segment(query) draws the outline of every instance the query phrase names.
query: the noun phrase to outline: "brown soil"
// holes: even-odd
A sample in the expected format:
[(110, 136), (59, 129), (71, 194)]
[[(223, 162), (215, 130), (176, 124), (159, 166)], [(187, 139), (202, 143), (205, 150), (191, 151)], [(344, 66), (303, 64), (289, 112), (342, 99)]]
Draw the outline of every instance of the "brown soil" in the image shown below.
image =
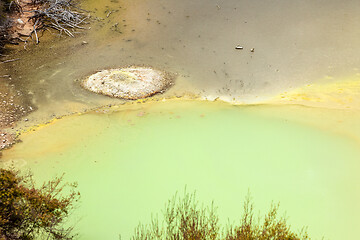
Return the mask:
[(29, 37), (33, 31), (34, 30), (33, 26), (33, 22), (28, 20), (32, 15), (31, 11), (37, 9), (37, 6), (31, 4), (31, 0), (19, 0), (18, 2), (22, 10), (21, 12), (15, 12), (9, 16), (12, 21), (12, 27), (10, 30), (11, 33), (13, 38), (18, 39), (22, 37)]
[[(27, 107), (23, 100), (21, 92), (17, 91), (7, 80), (8, 76), (5, 75), (0, 77), (0, 151), (5, 148), (9, 147), (15, 143), (15, 137), (13, 129), (17, 121), (27, 114), (32, 108)], [(33, 14), (29, 12), (37, 8), (32, 3), (31, 5), (31, 0), (17, 0), (21, 10), (20, 12), (14, 12), (8, 16), (11, 22), (12, 26), (9, 30), (9, 33), (13, 39), (21, 40), (22, 37), (26, 38), (30, 36), (33, 30), (33, 22), (29, 21), (29, 17)], [(1, 151), (0, 156), (1, 158)]]

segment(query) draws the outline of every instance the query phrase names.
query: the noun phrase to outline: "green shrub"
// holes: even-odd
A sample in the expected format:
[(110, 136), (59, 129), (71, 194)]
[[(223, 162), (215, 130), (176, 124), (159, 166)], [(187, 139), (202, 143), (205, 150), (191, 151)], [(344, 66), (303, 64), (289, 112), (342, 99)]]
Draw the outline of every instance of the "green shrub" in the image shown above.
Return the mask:
[(231, 225), (222, 229), (219, 224), (219, 220), (216, 213), (216, 209), (213, 204), (209, 207), (200, 207), (195, 198), (195, 193), (191, 194), (185, 193), (184, 198), (178, 198), (176, 195), (167, 203), (163, 213), (162, 223), (160, 224), (158, 218), (153, 218), (151, 224), (147, 225), (140, 224), (135, 230), (132, 240), (151, 240), (155, 239), (162, 240), (251, 240), (306, 240), (310, 239), (306, 231), (299, 233), (293, 232), (288, 225), (285, 218), (278, 218), (278, 212), (279, 204), (272, 206), (261, 223), (260, 218), (255, 218), (253, 206), (249, 194), (246, 198), (244, 205), (244, 211), (239, 225)]
[[(41, 187), (36, 188), (33, 180), (30, 174), (24, 176), (15, 171), (10, 170), (0, 169), (0, 239), (25, 239), (29, 240), (41, 237), (41, 239), (72, 239), (71, 228), (66, 228), (62, 227), (62, 223), (66, 218), (73, 207), (75, 202), (79, 199), (79, 194), (76, 190), (76, 184), (62, 184), (63, 177), (57, 178), (51, 181), (44, 183)], [(70, 187), (70, 191), (68, 195), (64, 196), (63, 191), (66, 186)]]

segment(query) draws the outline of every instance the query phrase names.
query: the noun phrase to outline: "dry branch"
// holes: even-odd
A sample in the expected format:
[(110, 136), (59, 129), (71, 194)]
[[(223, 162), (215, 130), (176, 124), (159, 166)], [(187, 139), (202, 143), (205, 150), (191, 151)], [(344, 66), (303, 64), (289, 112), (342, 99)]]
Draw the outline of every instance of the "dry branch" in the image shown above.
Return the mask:
[(21, 59), (19, 58), (15, 59), (13, 59), (2, 61), (0, 63), (2, 64), (3, 63), (7, 63), (17, 61)]
[(33, 14), (28, 20), (34, 22), (34, 29), (31, 34), (34, 34), (36, 39), (36, 43), (39, 43), (37, 31), (44, 30), (51, 28), (58, 31), (61, 36), (62, 32), (71, 37), (74, 37), (75, 30), (80, 29), (85, 29), (81, 25), (86, 24), (85, 20), (89, 18), (89, 15), (87, 15), (85, 10), (78, 8), (75, 3), (71, 0), (33, 0), (32, 4), (39, 6), (38, 9), (31, 11)]

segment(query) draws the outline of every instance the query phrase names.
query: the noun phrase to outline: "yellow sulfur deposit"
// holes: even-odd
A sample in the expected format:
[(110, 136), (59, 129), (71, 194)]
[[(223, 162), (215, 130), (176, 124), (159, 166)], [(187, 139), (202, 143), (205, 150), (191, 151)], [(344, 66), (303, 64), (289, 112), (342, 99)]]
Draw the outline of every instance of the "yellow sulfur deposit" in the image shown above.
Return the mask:
[(273, 103), (297, 104), (316, 107), (332, 108), (347, 109), (360, 109), (360, 78), (359, 76), (351, 78), (328, 83), (318, 83), (307, 85), (303, 87), (296, 89), (292, 91), (283, 93), (273, 98), (270, 102)]

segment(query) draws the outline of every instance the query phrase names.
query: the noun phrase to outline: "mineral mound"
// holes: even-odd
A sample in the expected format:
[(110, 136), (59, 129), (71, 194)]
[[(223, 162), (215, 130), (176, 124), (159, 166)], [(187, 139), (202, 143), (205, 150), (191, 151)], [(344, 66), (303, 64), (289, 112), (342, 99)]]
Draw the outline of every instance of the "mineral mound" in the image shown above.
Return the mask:
[(133, 100), (144, 98), (151, 96), (157, 93), (162, 93), (172, 85), (175, 75), (148, 67), (129, 66), (124, 68), (104, 70), (98, 72), (83, 80), (81, 84), (83, 88), (96, 93), (118, 98)]

